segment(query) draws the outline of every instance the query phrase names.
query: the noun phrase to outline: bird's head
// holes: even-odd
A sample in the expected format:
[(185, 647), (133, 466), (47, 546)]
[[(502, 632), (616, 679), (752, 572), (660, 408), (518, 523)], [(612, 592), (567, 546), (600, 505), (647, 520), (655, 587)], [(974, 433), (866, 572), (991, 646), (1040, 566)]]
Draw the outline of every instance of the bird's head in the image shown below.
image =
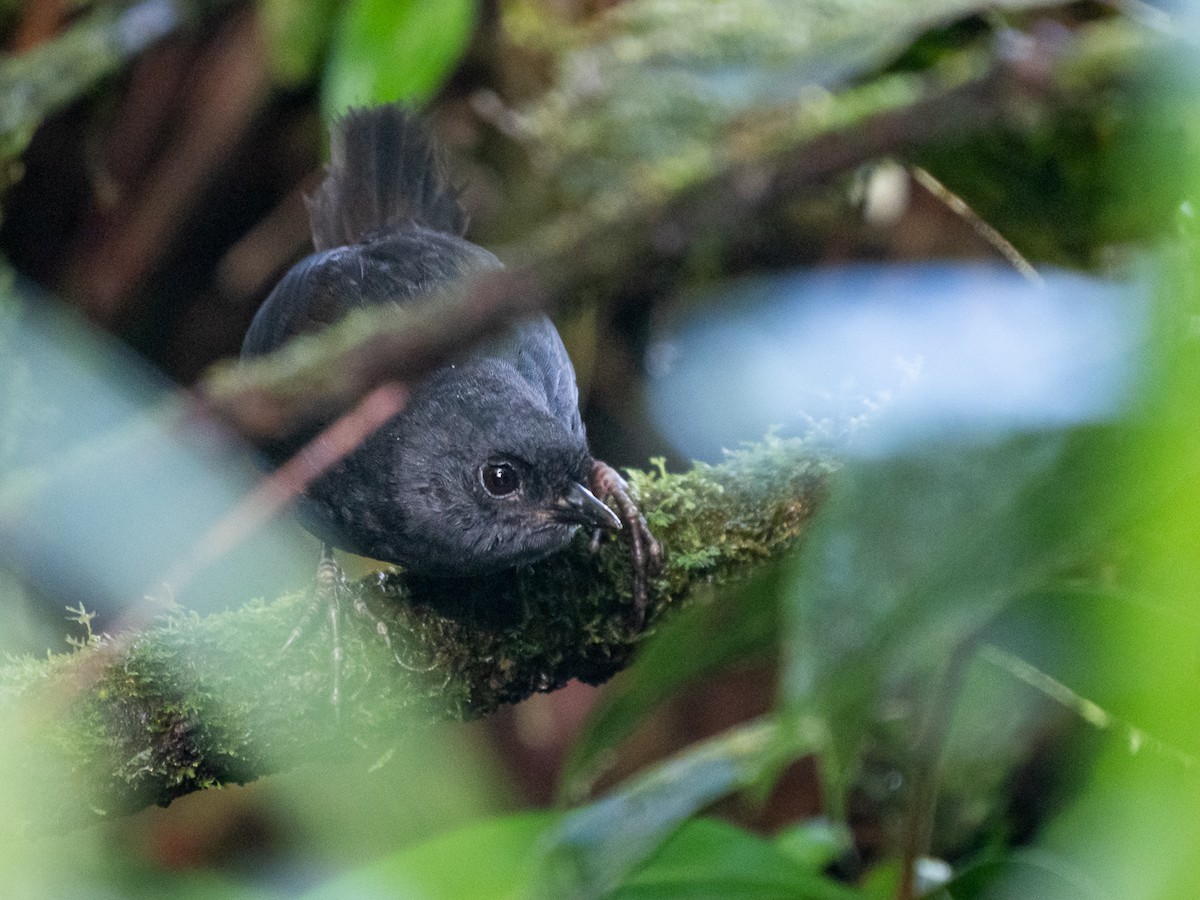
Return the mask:
[(397, 562), (431, 574), (468, 574), (502, 569), (532, 561), (564, 547), (578, 527), (620, 529), (620, 519), (587, 488), (593, 463), (577, 414), (565, 422), (554, 416), (538, 393), (507, 363), (485, 359), (443, 369), (422, 385), (401, 417), (403, 428), (392, 448), (395, 462), (390, 489), (404, 521), (397, 539)]

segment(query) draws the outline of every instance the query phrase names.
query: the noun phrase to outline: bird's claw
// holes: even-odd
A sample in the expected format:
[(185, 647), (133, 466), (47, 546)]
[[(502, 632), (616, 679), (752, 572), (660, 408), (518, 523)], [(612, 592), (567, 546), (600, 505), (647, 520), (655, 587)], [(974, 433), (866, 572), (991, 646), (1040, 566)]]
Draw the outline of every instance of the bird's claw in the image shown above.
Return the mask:
[[(663, 557), (662, 547), (652, 534), (646, 521), (637, 506), (629, 490), (629, 486), (616, 470), (599, 460), (593, 462), (590, 488), (596, 496), (613, 505), (622, 524), (622, 530), (629, 545), (633, 571), (633, 598), (636, 616), (636, 624), (639, 628), (645, 621), (650, 578), (661, 569)], [(591, 546), (594, 551), (599, 546), (599, 531), (593, 535)]]
[(281, 648), (284, 653), (307, 631), (316, 615), (324, 610), (330, 623), (332, 683), (330, 701), (340, 719), (342, 692), (342, 672), (345, 656), (341, 636), (342, 614), (342, 596), (350, 593), (351, 606), (356, 616), (369, 624), (376, 635), (388, 649), (397, 663), (409, 671), (428, 671), (432, 669), (420, 669), (406, 662), (394, 648), (389, 627), (386, 622), (372, 611), (361, 593), (353, 592), (347, 584), (345, 576), (328, 545), (323, 545), (316, 575), (313, 599)]

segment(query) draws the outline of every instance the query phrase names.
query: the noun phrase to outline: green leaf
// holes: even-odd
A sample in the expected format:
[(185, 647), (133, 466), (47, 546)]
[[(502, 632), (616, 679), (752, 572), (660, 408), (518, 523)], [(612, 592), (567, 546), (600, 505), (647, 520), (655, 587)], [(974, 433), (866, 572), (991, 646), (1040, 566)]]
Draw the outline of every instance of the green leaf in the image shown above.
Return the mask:
[(740, 660), (777, 650), (780, 619), (780, 567), (773, 566), (734, 590), (723, 591), (668, 620), (645, 647), (635, 665), (612, 683), (575, 743), (562, 773), (560, 793), (568, 802), (579, 802), (602, 772), (601, 762), (612, 748), (631, 733), (643, 716), (689, 683)]
[[(1091, 650), (1097, 666), (1105, 666), (1122, 685), (1123, 708), (1131, 719), (1167, 745), (1193, 748), (1200, 733), (1200, 706), (1197, 701), (1197, 649), (1200, 645), (1200, 515), (1200, 415), (1200, 342), (1196, 338), (1200, 312), (1200, 234), (1196, 218), (1200, 197), (1195, 140), (1177, 139), (1162, 147), (1146, 137), (1148, 152), (1128, 173), (1129, 186), (1141, 194), (1150, 191), (1144, 174), (1166, 166), (1186, 173), (1191, 182), (1187, 200), (1178, 206), (1176, 239), (1160, 255), (1142, 404), (1133, 422), (1131, 439), (1120, 455), (1121, 471), (1115, 485), (1120, 494), (1140, 497), (1148, 513), (1127, 523), (1125, 551), (1114, 570), (1139, 602), (1119, 606), (1121, 617)], [(1114, 739), (1093, 769), (1086, 793), (1043, 831), (1038, 847), (1082, 870), (1105, 890), (1103, 896), (1190, 900), (1200, 895), (1200, 871), (1194, 850), (1200, 840), (1200, 779), (1194, 763), (1184, 765)], [(1198, 86), (1194, 54), (1188, 54), (1187, 67), (1175, 66), (1163, 72), (1175, 89), (1185, 89), (1190, 99), (1166, 124), (1183, 130), (1194, 124)]]
[(1153, 722), (1144, 721), (1144, 693), (1169, 680), (1169, 657), (1155, 656), (1140, 659), (1135, 667), (1112, 665), (1112, 660), (1096, 652), (1097, 647), (1119, 646), (1128, 635), (1128, 621), (1134, 617), (1141, 626), (1167, 635), (1181, 628), (1180, 618), (1164, 598), (1146, 595), (1130, 586), (1085, 583), (1032, 594), (1011, 605), (987, 631), (981, 659), (1043, 694), (1097, 728), (1110, 729), (1117, 742), (1172, 759), (1193, 768), (1200, 753), (1200, 736), (1186, 731), (1180, 744), (1163, 742)]
[[(793, 713), (820, 716), (830, 727), (834, 756), (827, 760), (826, 777), (852, 769), (870, 723), (879, 721), (883, 701), (897, 697), (903, 685), (906, 696), (929, 697), (928, 688), (960, 646), (975, 639), (1004, 607), (1093, 559), (1112, 522), (1097, 510), (1107, 501), (1102, 477), (1110, 445), (1099, 428), (1073, 434), (1049, 432), (976, 445), (956, 442), (930, 445), (900, 458), (859, 462), (834, 477), (827, 506), (808, 539), (792, 589), (786, 640), (787, 661), (782, 687), (786, 705)], [(828, 785), (834, 797), (846, 786)]]
[(848, 831), (836, 827), (825, 819), (814, 819), (788, 827), (774, 836), (773, 845), (786, 856), (810, 870), (818, 871), (833, 863), (842, 854), (851, 848), (850, 837)]
[[(544, 896), (559, 898), (599, 898), (616, 888), (686, 819), (726, 794), (757, 784), (777, 767), (784, 738), (773, 722), (762, 720), (730, 731), (660, 765), (598, 801), (566, 816), (550, 834), (544, 847)], [(806, 741), (815, 743), (809, 735), (798, 734), (788, 741), (790, 753)]]
[(341, 898), (402, 898), (406, 900), (461, 900), (465, 898), (499, 898), (524, 896), (530, 870), (528, 862), (542, 834), (559, 817), (553, 813), (538, 811), (475, 823), (429, 840), (328, 883), (304, 896), (309, 900)]
[(982, 860), (970, 866), (929, 896), (929, 900), (1021, 900), (1034, 897), (1051, 897), (1057, 900), (1103, 900), (1111, 896), (1086, 873), (1062, 858), (1041, 850), (1019, 849), (1000, 858)]
[(310, 80), (327, 55), (339, 4), (336, 0), (258, 0), (259, 18), (262, 24), (267, 43), (272, 73), (276, 80), (287, 86), (302, 85)]
[(711, 819), (699, 819), (686, 824), (664, 843), (647, 863), (611, 896), (615, 900), (758, 900), (853, 900), (862, 894), (821, 875), (819, 868), (804, 865), (780, 850), (771, 842), (728, 823)]
[(435, 3), (421, 0), (354, 0), (347, 7), (337, 27), (322, 90), (322, 105), (326, 116), (331, 118), (349, 107), (401, 100), (415, 102), (426, 100), (439, 88), (462, 54), (471, 36), (476, 16), (476, 0), (439, 0)]

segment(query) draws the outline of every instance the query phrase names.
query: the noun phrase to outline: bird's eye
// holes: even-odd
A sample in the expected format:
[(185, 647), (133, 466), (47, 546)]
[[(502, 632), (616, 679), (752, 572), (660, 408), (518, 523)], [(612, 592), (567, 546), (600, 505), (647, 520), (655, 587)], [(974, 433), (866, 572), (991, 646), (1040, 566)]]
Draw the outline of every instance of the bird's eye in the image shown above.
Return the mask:
[(516, 470), (509, 463), (486, 463), (479, 470), (480, 479), (486, 491), (494, 497), (502, 497), (510, 495), (520, 488), (520, 477)]

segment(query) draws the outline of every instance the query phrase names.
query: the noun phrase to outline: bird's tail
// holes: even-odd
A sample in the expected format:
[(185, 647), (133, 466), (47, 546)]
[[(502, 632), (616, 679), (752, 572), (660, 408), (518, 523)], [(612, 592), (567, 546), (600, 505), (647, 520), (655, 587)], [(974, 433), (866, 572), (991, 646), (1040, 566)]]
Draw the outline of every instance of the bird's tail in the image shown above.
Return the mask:
[(407, 222), (459, 235), (466, 230), (466, 216), (459, 199), (458, 191), (449, 184), (439, 150), (423, 123), (399, 104), (348, 110), (331, 128), (331, 159), (324, 182), (307, 201), (312, 237), (317, 251), (357, 243), (368, 233)]

